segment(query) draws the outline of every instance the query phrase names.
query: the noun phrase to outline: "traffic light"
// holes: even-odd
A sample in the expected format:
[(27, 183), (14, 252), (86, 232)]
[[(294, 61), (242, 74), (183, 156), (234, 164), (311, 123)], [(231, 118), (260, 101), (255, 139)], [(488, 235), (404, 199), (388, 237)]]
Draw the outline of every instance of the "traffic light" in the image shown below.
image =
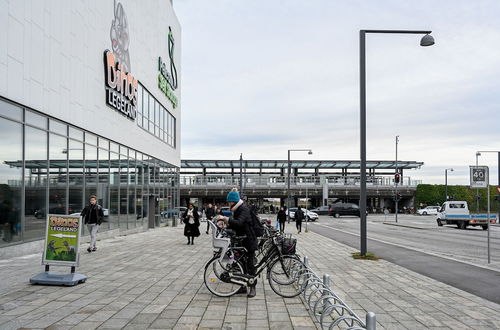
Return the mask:
[(400, 174), (398, 173), (396, 173), (394, 177), (394, 180), (396, 184), (400, 182)]

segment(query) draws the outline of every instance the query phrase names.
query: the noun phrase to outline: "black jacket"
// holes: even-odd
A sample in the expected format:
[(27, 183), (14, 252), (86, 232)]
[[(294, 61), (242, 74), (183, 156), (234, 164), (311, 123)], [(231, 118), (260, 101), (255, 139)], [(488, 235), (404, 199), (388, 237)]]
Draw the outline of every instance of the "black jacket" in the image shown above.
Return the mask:
[(286, 222), (287, 217), (286, 216), (286, 212), (283, 210), (279, 210), (277, 216), (277, 220), (282, 223)]
[(241, 204), (234, 212), (232, 216), (229, 221), (229, 228), (234, 230), (238, 236), (247, 236), (242, 242), (243, 246), (250, 252), (254, 252), (257, 248), (257, 239), (252, 227), (252, 220), (249, 208), (245, 204)]
[(86, 224), (96, 224), (100, 225), (102, 222), (104, 217), (104, 213), (102, 207), (97, 204), (93, 205), (89, 205), (84, 208), (81, 213), (82, 218), (83, 217), (85, 225)]
[(214, 208), (207, 208), (205, 211), (206, 218), (210, 220), (215, 216), (215, 212)]
[(194, 224), (190, 224), (189, 221), (188, 213), (189, 209), (185, 211), (185, 212), (182, 217), (184, 224), (185, 222), (184, 232), (184, 236), (191, 237), (196, 237), (200, 236), (199, 226), (200, 226), (198, 209), (195, 206), (193, 209), (193, 216)]
[(294, 215), (295, 221), (297, 221), (301, 222), (304, 218), (304, 213), (303, 211), (298, 209), (295, 213), (295, 217)]

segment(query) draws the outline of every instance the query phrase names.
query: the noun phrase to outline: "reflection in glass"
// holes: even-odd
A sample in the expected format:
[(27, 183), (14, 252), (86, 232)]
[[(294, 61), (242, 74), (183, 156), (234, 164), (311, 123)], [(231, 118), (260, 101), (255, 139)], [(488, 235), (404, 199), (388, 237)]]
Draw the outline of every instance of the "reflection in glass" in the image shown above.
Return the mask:
[(67, 139), (68, 138), (53, 134), (49, 134), (49, 214), (66, 214), (67, 200), (66, 186), (67, 182), (67, 164), (68, 146)]
[(10, 103), (6, 102), (0, 100), (0, 115), (4, 116), (20, 121), (22, 121), (23, 117), (23, 113), (22, 108), (21, 108)]
[(110, 210), (109, 208), (110, 226), (113, 228), (119, 228), (119, 154), (112, 152), (110, 154)]
[(27, 126), (25, 129), (25, 218), (25, 232), (23, 238), (25, 241), (43, 238), (45, 231), (46, 216), (47, 186), (48, 182), (47, 177), (47, 132)]
[(88, 198), (84, 197), (84, 193), (83, 189), (84, 185), (83, 160), (84, 153), (83, 146), (83, 142), (76, 141), (69, 139), (69, 148), (68, 152), (69, 156), (69, 208), (68, 210), (69, 214), (75, 213), (79, 213), (83, 210), (84, 204), (88, 203)]
[[(5, 119), (0, 118), (0, 239), (0, 246), (4, 244), (21, 240), (21, 204), (22, 172), (22, 125)], [(5, 106), (1, 102), (0, 107)]]
[[(97, 192), (98, 202), (104, 209), (104, 219), (102, 224), (99, 230), (106, 230), (114, 228), (111, 224), (109, 220), (109, 186), (110, 188), (109, 181), (109, 151), (105, 149), (99, 149), (98, 152), (99, 159), (98, 166), (99, 170), (98, 171), (99, 175), (98, 180), (98, 188)], [(101, 138), (98, 142), (101, 143)]]
[(136, 228), (136, 208), (135, 197), (136, 181), (137, 177), (136, 172), (135, 157), (135, 153), (132, 149), (129, 152), (129, 161), (128, 166), (129, 164), (128, 179), (128, 219), (129, 223), (128, 228)]
[(120, 230), (127, 230), (128, 212), (128, 194), (127, 190), (128, 186), (128, 155), (127, 157), (128, 150), (120, 146), (120, 207)]

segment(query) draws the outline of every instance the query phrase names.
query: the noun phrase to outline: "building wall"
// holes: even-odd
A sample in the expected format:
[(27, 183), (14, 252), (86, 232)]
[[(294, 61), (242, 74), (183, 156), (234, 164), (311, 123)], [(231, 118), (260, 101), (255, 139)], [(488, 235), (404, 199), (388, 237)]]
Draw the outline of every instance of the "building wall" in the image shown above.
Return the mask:
[[(0, 95), (14, 101), (153, 156), (176, 166), (180, 166), (180, 88), (175, 91), (179, 104), (176, 109), (158, 87), (158, 56), (168, 60), (168, 34), (170, 26), (175, 40), (174, 59), (180, 85), (181, 28), (170, 1), (160, 0), (114, 2), (110, 0), (74, 1), (0, 0)], [(128, 22), (130, 71), (176, 119), (176, 148), (171, 147), (137, 126), (137, 124), (106, 105), (104, 62), (104, 51), (112, 48), (110, 35), (111, 25), (114, 18), (114, 5), (122, 3)]]

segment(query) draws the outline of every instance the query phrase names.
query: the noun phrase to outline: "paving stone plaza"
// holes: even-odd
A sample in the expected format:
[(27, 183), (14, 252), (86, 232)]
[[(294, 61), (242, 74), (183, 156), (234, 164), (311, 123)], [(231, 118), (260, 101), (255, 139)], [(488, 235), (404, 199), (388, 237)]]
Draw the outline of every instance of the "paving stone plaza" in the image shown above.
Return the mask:
[[(81, 254), (81, 265), (76, 271), (88, 276), (87, 282), (73, 287), (34, 286), (28, 283), (31, 276), (43, 270), (40, 264), (40, 254), (0, 261), (0, 329), (240, 329), (315, 329), (320, 327), (310, 315), (301, 298), (284, 299), (275, 294), (261, 277), (258, 283), (257, 297), (250, 299), (243, 295), (221, 298), (211, 295), (203, 284), (203, 266), (212, 254), (211, 237), (203, 233), (193, 246), (186, 246), (181, 227), (164, 227), (137, 234), (98, 241), (98, 252)], [(377, 329), (500, 329), (500, 306), (385, 261), (362, 261), (351, 259), (352, 248), (310, 232), (298, 235), (299, 254), (310, 257), (310, 266), (319, 274), (330, 273), (332, 289), (363, 318), (367, 310), (377, 314)]]

